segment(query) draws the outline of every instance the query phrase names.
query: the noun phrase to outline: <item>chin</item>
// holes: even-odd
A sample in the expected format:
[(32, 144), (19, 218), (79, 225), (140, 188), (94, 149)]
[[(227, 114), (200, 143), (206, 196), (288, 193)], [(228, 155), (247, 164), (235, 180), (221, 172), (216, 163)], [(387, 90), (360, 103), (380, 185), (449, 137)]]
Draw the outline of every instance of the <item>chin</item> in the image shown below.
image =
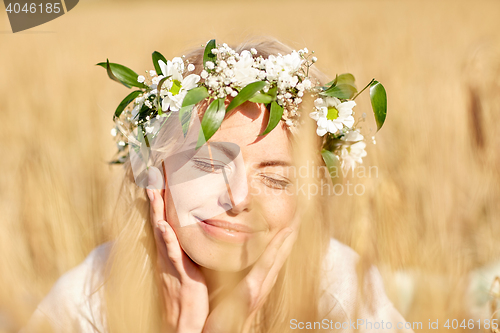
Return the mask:
[(193, 243), (183, 246), (183, 249), (188, 256), (198, 265), (211, 270), (226, 272), (239, 272), (249, 267), (254, 264), (258, 257), (255, 253), (250, 253), (242, 247), (237, 248), (233, 247), (227, 247), (223, 245), (209, 244), (205, 242)]
[(222, 260), (219, 258), (197, 258), (188, 254), (189, 257), (198, 265), (211, 270), (222, 272), (238, 272), (243, 270), (249, 267), (251, 265), (244, 265), (240, 262), (235, 262), (231, 260)]

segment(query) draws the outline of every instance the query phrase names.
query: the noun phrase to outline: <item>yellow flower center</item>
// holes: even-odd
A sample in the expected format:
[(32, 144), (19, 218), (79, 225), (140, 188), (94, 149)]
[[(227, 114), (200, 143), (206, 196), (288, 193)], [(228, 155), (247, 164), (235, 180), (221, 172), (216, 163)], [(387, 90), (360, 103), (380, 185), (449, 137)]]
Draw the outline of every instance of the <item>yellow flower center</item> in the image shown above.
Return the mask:
[(326, 118), (329, 120), (333, 120), (338, 118), (338, 110), (334, 107), (329, 107), (328, 110)]
[(170, 90), (170, 91), (172, 94), (174, 96), (178, 94), (182, 86), (180, 81), (176, 80), (173, 80), (171, 89)]

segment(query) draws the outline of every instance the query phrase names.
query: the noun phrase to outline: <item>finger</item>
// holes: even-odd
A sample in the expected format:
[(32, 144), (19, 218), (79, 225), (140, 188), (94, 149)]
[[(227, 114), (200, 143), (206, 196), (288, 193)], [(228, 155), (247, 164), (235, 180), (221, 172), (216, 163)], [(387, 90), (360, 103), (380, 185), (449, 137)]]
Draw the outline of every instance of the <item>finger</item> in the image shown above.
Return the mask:
[(256, 262), (247, 276), (247, 279), (254, 281), (264, 281), (268, 275), (275, 262), (275, 261), (280, 249), (284, 243), (287, 238), (293, 233), (293, 229), (289, 228), (285, 228), (278, 233), (272, 240), (264, 252)]
[(183, 261), (185, 255), (181, 247), (175, 232), (169, 224), (165, 221), (158, 221), (158, 227), (162, 233), (163, 239), (166, 245), (167, 255), (168, 258), (178, 272), (183, 276), (185, 271)]
[(267, 276), (263, 282), (263, 288), (268, 288), (268, 289), (272, 288), (277, 279), (279, 273), (290, 254), (294, 244), (297, 238), (298, 232), (297, 230), (293, 230), (289, 236), (285, 240), (282, 245), (279, 249), (275, 257), (274, 263), (272, 265)]
[(296, 215), (289, 227), (292, 231), (290, 235), (285, 239), (277, 254), (272, 268), (271, 269), (271, 274), (274, 274), (273, 270), (279, 271), (290, 254), (294, 244), (298, 236), (300, 216)]
[(162, 187), (159, 186), (164, 182), (162, 176), (159, 170), (154, 167), (150, 167), (148, 173), (148, 186), (146, 190), (148, 196), (150, 200), (150, 210), (151, 222), (154, 228), (159, 220), (165, 220), (165, 212), (163, 200), (161, 193), (158, 189)]
[(151, 165), (148, 169), (148, 187), (151, 187), (157, 190), (159, 190), (163, 189), (164, 185), (163, 176), (159, 169)]

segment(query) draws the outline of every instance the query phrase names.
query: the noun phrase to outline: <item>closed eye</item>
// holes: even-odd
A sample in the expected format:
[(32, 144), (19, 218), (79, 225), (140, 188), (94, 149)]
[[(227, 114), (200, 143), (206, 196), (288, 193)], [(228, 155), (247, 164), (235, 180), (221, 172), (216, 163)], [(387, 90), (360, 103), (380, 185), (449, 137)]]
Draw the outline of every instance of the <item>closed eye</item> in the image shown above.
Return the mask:
[(200, 170), (209, 173), (217, 173), (226, 167), (226, 165), (224, 164), (218, 164), (212, 163), (197, 159), (193, 159), (192, 162), (193, 162), (195, 167)]
[(287, 179), (280, 179), (273, 177), (267, 176), (269, 175), (260, 174), (263, 183), (267, 186), (271, 188), (278, 189), (285, 189), (289, 186), (293, 184)]

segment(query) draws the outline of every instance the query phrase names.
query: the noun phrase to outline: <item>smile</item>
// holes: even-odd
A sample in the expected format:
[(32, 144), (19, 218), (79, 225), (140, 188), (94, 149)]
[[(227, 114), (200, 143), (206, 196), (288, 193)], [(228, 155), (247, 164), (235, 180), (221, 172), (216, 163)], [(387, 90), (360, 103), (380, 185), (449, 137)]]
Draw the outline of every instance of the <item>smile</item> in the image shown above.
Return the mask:
[(236, 244), (243, 244), (254, 236), (258, 231), (248, 226), (239, 224), (232, 223), (225, 221), (213, 219), (202, 220), (196, 216), (197, 223), (208, 237), (214, 240), (219, 241)]

